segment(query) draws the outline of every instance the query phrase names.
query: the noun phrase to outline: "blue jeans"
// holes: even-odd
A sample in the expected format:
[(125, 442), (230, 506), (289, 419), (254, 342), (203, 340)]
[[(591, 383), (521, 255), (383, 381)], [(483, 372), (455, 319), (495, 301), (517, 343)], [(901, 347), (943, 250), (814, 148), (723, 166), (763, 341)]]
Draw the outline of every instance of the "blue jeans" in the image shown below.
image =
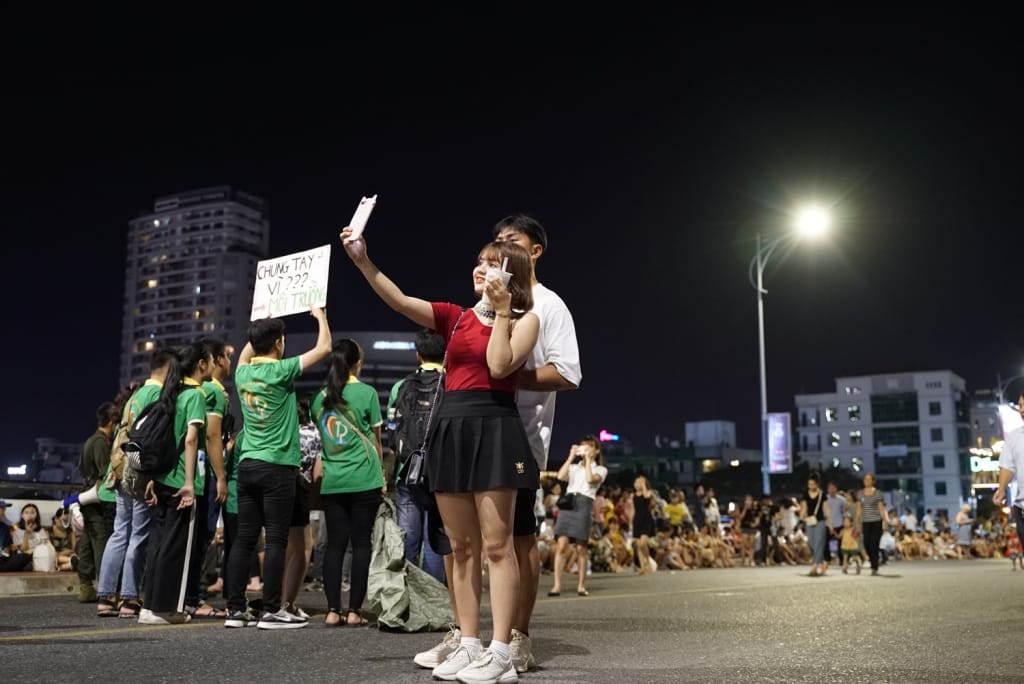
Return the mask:
[(398, 483), (395, 487), (395, 500), (398, 526), (404, 531), (405, 558), (416, 565), (420, 565), (420, 557), (422, 549), (422, 569), (440, 582), (445, 583), (445, 577), (443, 556), (435, 552), (427, 541), (428, 527), (428, 514), (426, 508), (416, 503), (406, 487)]
[(819, 520), (817, 524), (806, 528), (808, 540), (808, 544), (812, 552), (812, 563), (816, 565), (827, 561), (826, 556), (827, 526), (824, 522)]
[(101, 596), (112, 596), (116, 594), (119, 578), (121, 582), (121, 599), (138, 599), (149, 533), (151, 510), (146, 504), (117, 491), (116, 512), (113, 532), (106, 544), (101, 564), (97, 593)]
[(242, 460), (238, 467), (237, 487), (238, 499), (238, 536), (232, 546), (226, 578), (227, 603), (230, 610), (241, 611), (246, 609), (245, 588), (249, 579), (249, 567), (261, 530), (265, 533), (265, 551), (263, 573), (263, 611), (275, 614), (280, 608), (286, 547), (294, 500), (297, 467), (278, 465), (250, 458)]

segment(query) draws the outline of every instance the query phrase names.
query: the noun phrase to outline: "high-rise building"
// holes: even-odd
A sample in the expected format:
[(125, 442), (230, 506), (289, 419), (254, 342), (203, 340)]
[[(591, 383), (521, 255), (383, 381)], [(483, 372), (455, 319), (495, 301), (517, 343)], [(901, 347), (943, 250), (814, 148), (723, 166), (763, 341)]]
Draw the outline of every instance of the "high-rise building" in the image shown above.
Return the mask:
[(922, 512), (927, 507), (954, 517), (962, 502), (972, 496), (969, 462), (971, 442), (970, 399), (963, 379), (947, 370), (929, 372), (901, 373), (839, 378), (835, 380), (835, 393), (796, 395), (798, 455), (813, 466), (847, 468), (859, 473), (874, 472), (879, 488), (889, 496), (889, 505), (914, 508)]
[(160, 346), (181, 346), (202, 335), (213, 335), (238, 349), (243, 345), (251, 308), (253, 286), (257, 262), (267, 257), (269, 244), (269, 224), (268, 205), (264, 200), (228, 186), (218, 186), (157, 198), (152, 211), (129, 222), (127, 246), (120, 377), (122, 385), (149, 375), (149, 351)]

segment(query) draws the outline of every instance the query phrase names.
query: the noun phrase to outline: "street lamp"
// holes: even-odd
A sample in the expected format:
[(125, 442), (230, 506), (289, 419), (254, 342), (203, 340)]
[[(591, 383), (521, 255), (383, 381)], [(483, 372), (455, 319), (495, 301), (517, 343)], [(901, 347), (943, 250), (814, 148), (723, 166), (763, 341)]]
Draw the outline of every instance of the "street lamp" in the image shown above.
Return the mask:
[[(1002, 380), (1001, 376), (997, 374), (997, 383), (996, 388), (998, 404), (1002, 405), (1005, 401), (1005, 393), (1016, 380), (1024, 379), (1024, 374), (1013, 376), (1005, 380)], [(1011, 397), (1015, 400), (1019, 397)]]
[(770, 476), (770, 458), (767, 421), (767, 399), (765, 353), (765, 321), (763, 295), (768, 294), (763, 285), (764, 269), (771, 258), (782, 244), (790, 242), (802, 236), (815, 237), (819, 236), (827, 230), (831, 222), (829, 213), (821, 207), (811, 206), (802, 209), (797, 213), (795, 223), (796, 231), (791, 231), (762, 243), (760, 232), (756, 237), (756, 251), (748, 269), (748, 277), (757, 294), (758, 316), (761, 424), (761, 435), (763, 495), (771, 495)]

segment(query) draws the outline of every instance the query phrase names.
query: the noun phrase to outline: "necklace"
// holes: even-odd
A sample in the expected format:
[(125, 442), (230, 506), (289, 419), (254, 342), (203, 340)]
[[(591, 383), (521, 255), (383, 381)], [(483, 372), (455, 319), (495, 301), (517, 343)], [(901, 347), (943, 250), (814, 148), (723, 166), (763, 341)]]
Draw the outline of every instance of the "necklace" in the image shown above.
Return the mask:
[(486, 307), (481, 303), (474, 307), (474, 309), (479, 316), (486, 319), (491, 320), (495, 319), (496, 315), (496, 310)]

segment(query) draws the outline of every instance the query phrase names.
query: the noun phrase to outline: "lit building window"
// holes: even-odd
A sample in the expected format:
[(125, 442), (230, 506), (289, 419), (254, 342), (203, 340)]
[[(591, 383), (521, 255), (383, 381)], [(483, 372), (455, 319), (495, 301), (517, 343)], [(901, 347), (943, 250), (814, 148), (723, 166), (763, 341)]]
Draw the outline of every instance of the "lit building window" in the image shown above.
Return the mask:
[(840, 437), (839, 433), (835, 432), (831, 432), (829, 439), (830, 446), (835, 447), (840, 447)]
[(149, 279), (147, 282), (147, 287), (151, 289), (157, 287), (158, 285), (158, 280), (156, 279)]
[(155, 343), (151, 340), (147, 340), (144, 344), (143, 346), (144, 350), (149, 351), (150, 351), (155, 347)]
[(863, 467), (863, 463), (862, 459), (858, 458), (853, 458), (851, 461), (851, 466), (854, 471), (857, 472), (861, 471)]
[(825, 407), (825, 418), (826, 422), (834, 422), (837, 420), (838, 410), (832, 407)]
[(850, 441), (851, 445), (862, 445), (862, 432), (859, 430), (854, 430), (850, 432)]
[(860, 418), (860, 409), (859, 405), (849, 405), (847, 411), (849, 420), (852, 422), (858, 421)]
[(831, 462), (833, 468), (840, 468), (841, 466), (841, 460), (837, 457), (833, 457)]

